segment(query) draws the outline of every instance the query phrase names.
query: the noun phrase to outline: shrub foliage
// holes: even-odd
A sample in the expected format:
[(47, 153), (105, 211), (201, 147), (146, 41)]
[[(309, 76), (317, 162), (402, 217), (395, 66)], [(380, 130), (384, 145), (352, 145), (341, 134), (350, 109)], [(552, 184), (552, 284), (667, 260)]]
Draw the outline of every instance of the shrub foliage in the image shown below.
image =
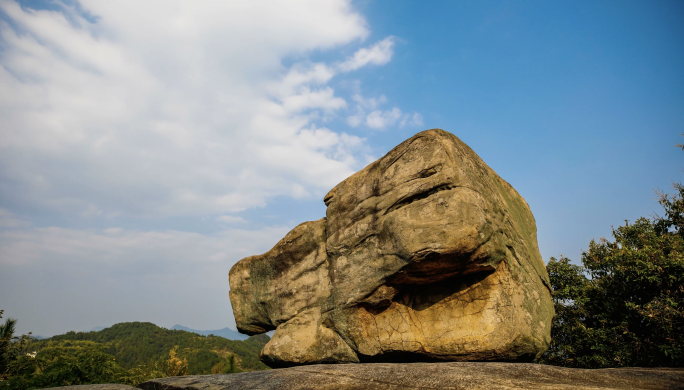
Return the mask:
[(551, 259), (547, 266), (551, 282), (556, 313), (552, 329), (552, 345), (539, 362), (572, 367), (590, 368), (638, 366), (649, 367), (659, 366), (680, 367), (684, 362), (684, 186), (677, 184), (675, 195), (660, 194), (660, 202), (666, 215), (639, 219), (613, 230), (613, 241), (603, 239), (591, 242), (587, 251), (582, 254), (582, 266), (573, 265), (567, 258)]

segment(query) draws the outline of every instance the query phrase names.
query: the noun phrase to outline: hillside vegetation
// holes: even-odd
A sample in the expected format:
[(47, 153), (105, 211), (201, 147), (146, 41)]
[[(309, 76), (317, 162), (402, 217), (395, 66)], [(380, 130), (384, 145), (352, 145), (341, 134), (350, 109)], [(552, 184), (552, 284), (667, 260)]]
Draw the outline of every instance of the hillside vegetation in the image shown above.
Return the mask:
[(34, 343), (38, 346), (56, 342), (69, 340), (92, 341), (100, 344), (104, 347), (103, 351), (114, 356), (124, 368), (131, 368), (164, 358), (174, 346), (178, 346), (178, 357), (187, 359), (189, 374), (210, 374), (212, 367), (231, 355), (235, 355), (237, 366), (244, 371), (264, 370), (269, 368), (258, 360), (258, 353), (269, 340), (269, 336), (263, 335), (253, 336), (244, 341), (230, 340), (216, 336), (204, 336), (181, 330), (169, 330), (147, 322), (132, 322), (118, 324), (97, 332), (70, 332)]
[(258, 358), (258, 352), (270, 339), (265, 335), (254, 336), (244, 341), (230, 340), (213, 335), (205, 336), (181, 330), (169, 330), (150, 323), (136, 322), (118, 324), (100, 331), (82, 332), (71, 332), (41, 340), (31, 339), (27, 334), (20, 338), (12, 336), (15, 320), (9, 319), (0, 328), (3, 337), (0, 342), (0, 390), (26, 390), (60, 386), (100, 383), (122, 383), (134, 385), (153, 378), (194, 374), (223, 374), (268, 369)]

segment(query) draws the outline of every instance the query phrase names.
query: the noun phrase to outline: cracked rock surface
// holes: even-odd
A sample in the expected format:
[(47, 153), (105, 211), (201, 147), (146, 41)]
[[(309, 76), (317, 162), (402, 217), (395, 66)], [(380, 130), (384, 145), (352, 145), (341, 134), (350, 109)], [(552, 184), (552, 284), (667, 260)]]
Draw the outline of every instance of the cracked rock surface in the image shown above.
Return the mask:
[(451, 362), (453, 363), (358, 364), (318, 365), (235, 374), (175, 377), (161, 378), (142, 383), (137, 387), (147, 390), (277, 390), (296, 389), (300, 390), (315, 389), (323, 390), (420, 389), (497, 390), (520, 389), (572, 390), (602, 389), (659, 390), (684, 389), (684, 370), (656, 368), (576, 369), (524, 363), (495, 363)]
[(267, 253), (242, 259), (230, 271), (230, 296), (238, 330), (251, 335), (276, 329), (274, 336), (261, 352), (260, 358), (271, 367), (324, 363), (441, 361), (530, 361), (548, 348), (553, 309), (547, 272), (538, 249), (534, 217), (524, 199), (479, 158), (465, 143), (446, 131), (434, 129), (419, 133), (396, 147), (386, 155), (337, 185), (323, 198), (327, 206), (326, 218), (298, 225)]
[(50, 390), (54, 389), (65, 390), (135, 390), (135, 388), (131, 386), (120, 384), (92, 384), (90, 385), (78, 385), (58, 387), (48, 388), (43, 389), (46, 390)]

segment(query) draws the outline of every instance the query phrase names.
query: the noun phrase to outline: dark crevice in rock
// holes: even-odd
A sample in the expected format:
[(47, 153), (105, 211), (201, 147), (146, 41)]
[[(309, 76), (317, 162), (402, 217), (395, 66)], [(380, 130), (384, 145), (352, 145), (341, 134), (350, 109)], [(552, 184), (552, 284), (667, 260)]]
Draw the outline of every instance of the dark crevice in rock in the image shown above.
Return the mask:
[(442, 171), (443, 166), (442, 164), (439, 164), (432, 166), (421, 170), (421, 171), (414, 175), (409, 178), (405, 183), (407, 183), (415, 180), (427, 178), (432, 176)]
[(489, 276), (493, 274), (493, 271), (482, 272), (462, 275), (457, 275), (450, 278), (423, 285), (394, 285), (399, 291), (392, 300), (404, 305), (404, 301), (408, 300), (411, 303), (407, 306), (416, 311), (421, 311), (429, 308), (441, 302), (446, 299), (458, 299), (458, 293), (480, 286)]
[(438, 173), (442, 170), (442, 164), (438, 165), (424, 169), (418, 173), (418, 177), (421, 178), (426, 178)]
[(439, 192), (444, 191), (450, 190), (456, 188), (457, 186), (450, 184), (446, 184), (431, 189), (427, 191), (410, 196), (403, 199), (394, 204), (390, 207), (387, 210), (384, 214), (387, 214), (391, 212), (406, 206), (412, 203), (426, 198)]
[(464, 275), (481, 272), (490, 273), (495, 271), (496, 267), (481, 264), (473, 258), (490, 240), (488, 239), (479, 243), (477, 247), (469, 253), (441, 253), (428, 249), (424, 249), (415, 253), (402, 269), (398, 270), (388, 281), (392, 284), (400, 285), (402, 284), (421, 285), (434, 283)]
[(534, 355), (526, 354), (508, 358), (502, 358), (499, 351), (483, 351), (477, 354), (472, 353), (460, 355), (444, 355), (428, 354), (424, 352), (388, 351), (383, 351), (383, 354), (371, 356), (369, 355), (357, 354), (361, 363), (425, 363), (448, 362), (460, 361), (477, 362), (498, 362), (527, 363), (533, 361)]

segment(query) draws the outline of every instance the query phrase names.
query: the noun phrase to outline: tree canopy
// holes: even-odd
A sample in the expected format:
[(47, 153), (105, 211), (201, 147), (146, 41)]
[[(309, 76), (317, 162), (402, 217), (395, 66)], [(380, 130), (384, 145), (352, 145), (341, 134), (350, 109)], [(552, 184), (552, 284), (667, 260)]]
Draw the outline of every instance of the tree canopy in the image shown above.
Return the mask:
[(138, 322), (117, 324), (98, 332), (72, 332), (42, 340), (31, 339), (27, 336), (13, 337), (15, 320), (8, 320), (5, 325), (0, 325), (0, 335), (9, 335), (0, 339), (2, 362), (0, 368), (0, 390), (25, 390), (49, 387), (104, 383), (122, 383), (134, 385), (153, 378), (194, 374), (214, 374), (269, 369), (258, 360), (258, 352), (269, 339), (266, 335), (254, 336), (244, 341), (229, 340), (215, 336), (203, 336), (180, 330), (168, 330), (149, 323)]
[(68, 332), (40, 342), (70, 340), (88, 340), (103, 344), (106, 352), (116, 357), (124, 367), (130, 368), (162, 358), (175, 346), (179, 346), (179, 354), (187, 358), (190, 363), (190, 374), (209, 373), (211, 368), (204, 369), (211, 360), (215, 363), (231, 354), (235, 354), (240, 368), (247, 371), (269, 369), (258, 358), (258, 353), (270, 338), (265, 335), (253, 336), (244, 341), (230, 340), (212, 335), (204, 336), (181, 330), (171, 330), (159, 327), (154, 324), (146, 322), (131, 322), (117, 324), (97, 332)]
[(603, 239), (591, 241), (588, 250), (582, 254), (582, 266), (573, 265), (568, 258), (551, 259), (547, 266), (551, 282), (556, 313), (552, 329), (552, 345), (539, 362), (566, 366), (587, 368), (639, 366), (648, 367), (658, 366), (681, 367), (684, 362), (684, 186), (675, 183), (676, 193), (671, 195), (660, 193), (659, 203), (664, 207), (664, 216), (641, 218), (632, 223), (625, 221), (625, 225), (613, 230), (613, 241)]

